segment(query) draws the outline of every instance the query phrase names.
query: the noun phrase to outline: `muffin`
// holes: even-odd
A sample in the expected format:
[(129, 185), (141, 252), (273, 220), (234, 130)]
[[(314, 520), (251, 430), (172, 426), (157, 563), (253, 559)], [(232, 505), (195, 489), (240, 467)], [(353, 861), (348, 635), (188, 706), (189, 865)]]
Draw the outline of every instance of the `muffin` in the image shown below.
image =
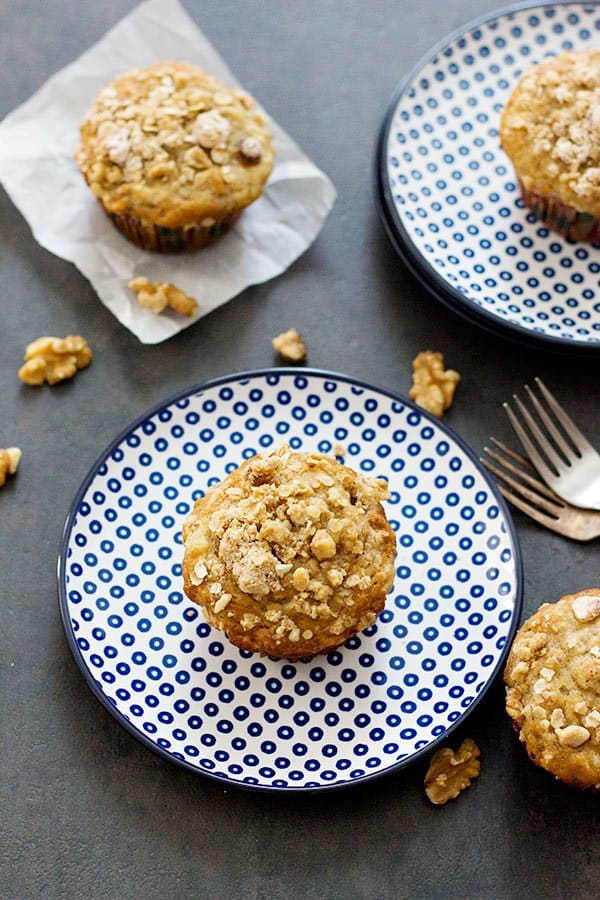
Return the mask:
[(185, 594), (203, 607), (207, 622), (224, 632), (237, 647), (274, 657), (298, 660), (329, 651), (376, 621), (394, 580), (395, 536), (380, 502), (389, 496), (386, 483), (358, 473), (323, 454), (293, 452), (286, 444), (275, 452), (253, 456), (198, 500), (183, 526), (184, 557), (183, 568)]
[(270, 135), (250, 96), (229, 88), (197, 66), (179, 62), (165, 62), (130, 71), (105, 87), (94, 101), (81, 126), (81, 143), (74, 155), (89, 186), (119, 231), (143, 249), (168, 252), (202, 247), (226, 233), (242, 209), (259, 197), (273, 167), (274, 153)]
[(592, 242), (600, 241), (600, 49), (575, 52), (566, 52), (532, 67), (525, 72), (510, 97), (502, 115), (500, 133), (501, 144), (514, 166), (524, 202), (539, 220), (555, 231), (571, 239)]
[(520, 629), (512, 646), (505, 672), (507, 691), (506, 708), (532, 761), (568, 784), (579, 788), (600, 787), (600, 589), (590, 589), (563, 597), (555, 604), (544, 604)]

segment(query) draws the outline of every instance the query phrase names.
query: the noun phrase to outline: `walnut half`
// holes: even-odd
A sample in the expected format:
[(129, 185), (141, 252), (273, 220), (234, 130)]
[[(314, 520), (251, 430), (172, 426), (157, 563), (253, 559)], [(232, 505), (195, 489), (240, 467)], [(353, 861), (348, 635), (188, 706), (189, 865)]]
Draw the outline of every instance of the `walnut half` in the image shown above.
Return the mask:
[(449, 800), (454, 799), (466, 788), (470, 785), (472, 780), (478, 776), (480, 771), (479, 749), (472, 739), (466, 738), (456, 752), (448, 747), (438, 750), (432, 757), (425, 778), (425, 790), (430, 801), (436, 805), (443, 805)]
[(409, 397), (419, 405), (439, 418), (451, 406), (457, 385), (460, 380), (460, 374), (452, 369), (444, 370), (444, 359), (442, 354), (428, 350), (419, 353), (413, 361), (413, 385), (410, 390)]
[(92, 358), (92, 352), (86, 340), (78, 335), (70, 335), (62, 339), (49, 336), (39, 338), (28, 345), (25, 352), (25, 363), (20, 369), (18, 374), (20, 379), (25, 383), (32, 386), (39, 386), (47, 382), (51, 385), (72, 377), (78, 369), (88, 366)]

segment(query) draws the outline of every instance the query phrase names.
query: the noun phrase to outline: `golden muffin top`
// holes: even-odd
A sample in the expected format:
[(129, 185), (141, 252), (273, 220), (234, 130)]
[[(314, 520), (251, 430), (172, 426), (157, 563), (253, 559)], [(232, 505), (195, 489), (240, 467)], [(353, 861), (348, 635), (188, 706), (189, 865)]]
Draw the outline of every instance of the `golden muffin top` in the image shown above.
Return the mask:
[(540, 194), (556, 196), (563, 202), (592, 215), (600, 214), (600, 50), (566, 52), (532, 67), (525, 72), (510, 97), (502, 115), (500, 133), (501, 143), (526, 189)]
[(562, 597), (557, 603), (545, 604), (521, 627), (514, 641), (505, 671), (507, 690), (507, 712), (514, 719), (527, 750), (533, 761), (566, 782), (578, 787), (600, 786), (600, 589), (590, 589)]
[(81, 125), (81, 142), (76, 152), (76, 159), (91, 189), (109, 212), (132, 215), (143, 223), (173, 228), (202, 224), (208, 227), (227, 215), (243, 208), (258, 197), (273, 167), (274, 154), (270, 134), (251, 97), (240, 91), (231, 89), (199, 67), (181, 62), (164, 62), (128, 72), (101, 90)]
[(297, 453), (285, 445), (274, 452), (251, 457), (199, 500), (183, 526), (185, 553), (183, 568), (187, 596), (204, 606), (208, 622), (225, 631), (234, 644), (275, 656), (300, 658), (329, 649), (376, 620), (394, 577), (395, 537), (379, 501), (390, 495), (386, 483), (363, 475), (320, 453)]

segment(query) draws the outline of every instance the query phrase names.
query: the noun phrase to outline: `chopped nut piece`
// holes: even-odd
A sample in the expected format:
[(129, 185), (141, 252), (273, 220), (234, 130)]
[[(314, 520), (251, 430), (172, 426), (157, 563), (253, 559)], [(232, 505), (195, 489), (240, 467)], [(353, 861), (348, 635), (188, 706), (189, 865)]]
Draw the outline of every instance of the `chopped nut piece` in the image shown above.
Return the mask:
[(413, 361), (413, 385), (410, 390), (409, 395), (416, 403), (439, 418), (451, 406), (457, 385), (460, 380), (460, 375), (452, 369), (444, 370), (443, 354), (430, 351), (422, 351)]
[(334, 444), (332, 452), (335, 457), (339, 457), (343, 458), (347, 455), (347, 451), (345, 446), (338, 442)]
[(259, 140), (253, 137), (245, 137), (240, 143), (239, 148), (240, 154), (245, 161), (254, 163), (259, 161), (262, 156), (262, 146)]
[(223, 593), (215, 603), (214, 608), (215, 613), (218, 613), (225, 609), (231, 600), (231, 594), (227, 593)]
[(588, 622), (592, 621), (600, 616), (600, 597), (585, 594), (579, 596), (573, 601), (572, 608), (573, 614), (578, 621), (583, 622)]
[(473, 740), (466, 738), (456, 753), (452, 749), (447, 747), (439, 750), (433, 755), (425, 777), (425, 790), (430, 801), (436, 805), (441, 805), (458, 796), (460, 792), (469, 786), (472, 780), (478, 776), (480, 771), (479, 749)]
[(24, 383), (34, 386), (40, 386), (46, 381), (51, 385), (72, 377), (76, 371), (89, 365), (92, 358), (92, 352), (87, 342), (83, 337), (76, 335), (69, 335), (63, 339), (52, 337), (42, 337), (29, 344), (26, 349), (24, 358), (25, 362), (18, 372), (19, 377)]
[(280, 334), (272, 340), (273, 347), (285, 360), (293, 362), (299, 362), (305, 360), (307, 355), (307, 350), (304, 340), (294, 327)]
[(4, 485), (8, 474), (13, 475), (17, 470), (21, 457), (21, 450), (16, 447), (11, 447), (4, 449), (0, 449), (0, 488)]
[(206, 566), (201, 560), (195, 566), (193, 570), (191, 575), (191, 579), (192, 583), (198, 585), (202, 583), (205, 579), (208, 573)]
[(577, 748), (590, 739), (590, 733), (585, 727), (578, 725), (569, 725), (556, 731), (559, 744), (573, 748)]
[(129, 282), (129, 288), (137, 294), (139, 304), (157, 314), (161, 313), (167, 306), (182, 315), (192, 317), (197, 312), (198, 306), (197, 301), (170, 283), (150, 282), (146, 277), (138, 277)]
[(231, 130), (230, 122), (223, 116), (215, 110), (211, 110), (199, 114), (194, 123), (192, 131), (192, 136), (204, 149), (211, 149), (222, 143), (226, 142)]

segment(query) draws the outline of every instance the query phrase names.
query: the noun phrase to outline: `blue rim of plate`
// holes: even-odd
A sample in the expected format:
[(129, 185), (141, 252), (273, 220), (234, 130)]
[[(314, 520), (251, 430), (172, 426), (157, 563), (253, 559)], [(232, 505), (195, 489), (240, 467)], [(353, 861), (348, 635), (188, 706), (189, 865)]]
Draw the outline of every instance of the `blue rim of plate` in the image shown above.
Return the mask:
[[(401, 394), (351, 376), (326, 370), (298, 367), (280, 367), (244, 371), (223, 376), (183, 389), (149, 408), (119, 432), (94, 462), (72, 501), (64, 524), (57, 564), (59, 610), (69, 649), (93, 694), (122, 727), (146, 748), (166, 761), (197, 775), (205, 776), (225, 787), (229, 785), (245, 790), (273, 793), (294, 793), (311, 794), (342, 789), (396, 773), (414, 764), (433, 751), (461, 726), (482, 700), (502, 669), (521, 618), (524, 580), (522, 555), (515, 527), (507, 506), (494, 482), (469, 446), (448, 426)], [(95, 679), (79, 648), (70, 620), (66, 582), (66, 568), (67, 552), (75, 518), (82, 499), (104, 463), (113, 452), (130, 434), (147, 420), (174, 404), (200, 392), (257, 377), (267, 377), (274, 374), (288, 376), (307, 376), (344, 383), (354, 388), (373, 391), (402, 404), (433, 424), (448, 436), (474, 465), (487, 485), (504, 518), (504, 523), (514, 550), (514, 568), (515, 594), (510, 626), (494, 667), (488, 674), (481, 690), (457, 720), (451, 723), (440, 736), (408, 757), (379, 771), (368, 773), (348, 781), (310, 786), (290, 785), (283, 787), (237, 781), (199, 768), (169, 753), (140, 730), (112, 704)]]
[(462, 319), (480, 327), (496, 337), (508, 339), (518, 344), (566, 355), (590, 358), (600, 356), (600, 342), (570, 341), (566, 339), (536, 332), (516, 323), (503, 319), (483, 308), (449, 284), (425, 258), (413, 241), (394, 204), (387, 172), (387, 152), (390, 129), (398, 104), (424, 67), (451, 44), (478, 27), (520, 11), (559, 7), (575, 6), (590, 9), (600, 6), (600, 0), (577, 2), (570, 0), (529, 0), (496, 9), (475, 18), (445, 36), (428, 51), (399, 83), (386, 109), (376, 145), (374, 160), (375, 197), (380, 218), (390, 242), (406, 266), (428, 292)]

